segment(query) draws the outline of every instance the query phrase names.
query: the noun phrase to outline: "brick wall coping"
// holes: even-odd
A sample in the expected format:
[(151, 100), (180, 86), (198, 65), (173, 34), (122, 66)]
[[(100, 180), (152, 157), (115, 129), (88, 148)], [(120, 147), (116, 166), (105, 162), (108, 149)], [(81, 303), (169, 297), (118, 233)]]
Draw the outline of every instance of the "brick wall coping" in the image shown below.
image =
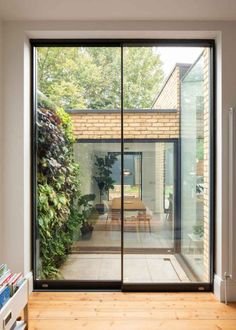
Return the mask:
[[(70, 109), (65, 111), (70, 114), (96, 114), (101, 113), (99, 114), (110, 113), (108, 114), (114, 113), (118, 113), (121, 111), (117, 110), (106, 110), (88, 109), (80, 109), (82, 110), (77, 109), (73, 110)], [(125, 109), (124, 112), (127, 113), (167, 113), (176, 113), (177, 111), (177, 109), (138, 109)]]
[[(122, 139), (124, 143), (134, 143), (132, 142), (139, 143), (155, 143), (159, 142), (160, 143), (175, 143), (179, 141), (178, 137), (176, 138), (132, 138), (122, 138), (124, 139), (118, 138), (108, 138), (110, 139), (103, 138), (99, 139), (83, 138), (77, 138), (74, 140), (78, 143), (121, 143)], [(126, 152), (125, 149), (124, 152)]]

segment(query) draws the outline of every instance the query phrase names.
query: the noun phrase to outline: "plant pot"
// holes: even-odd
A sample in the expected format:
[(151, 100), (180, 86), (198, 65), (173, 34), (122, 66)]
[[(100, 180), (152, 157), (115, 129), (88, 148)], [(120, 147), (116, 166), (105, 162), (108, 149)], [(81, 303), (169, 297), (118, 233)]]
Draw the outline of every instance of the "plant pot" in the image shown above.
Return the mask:
[(81, 234), (81, 239), (83, 240), (87, 240), (91, 239), (93, 230), (94, 229), (92, 225), (87, 223), (84, 223), (82, 227), (80, 228)]
[(85, 233), (81, 235), (82, 240), (90, 240), (92, 236), (92, 232), (94, 231), (90, 231), (90, 232)]
[(105, 210), (104, 204), (96, 204), (95, 207), (98, 213), (100, 214), (104, 214)]

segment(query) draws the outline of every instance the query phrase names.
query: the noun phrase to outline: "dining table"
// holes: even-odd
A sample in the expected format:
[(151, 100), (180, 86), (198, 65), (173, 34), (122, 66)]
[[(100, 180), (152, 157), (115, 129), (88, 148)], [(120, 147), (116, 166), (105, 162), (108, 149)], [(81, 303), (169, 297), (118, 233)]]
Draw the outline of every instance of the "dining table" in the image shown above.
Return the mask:
[[(124, 199), (124, 204), (123, 204), (125, 213), (126, 212), (139, 212), (145, 214), (146, 212), (146, 207), (144, 203), (140, 198), (134, 197), (125, 196)], [(121, 198), (113, 198), (112, 202), (111, 203), (111, 207), (112, 219), (116, 219), (120, 218), (121, 210)]]

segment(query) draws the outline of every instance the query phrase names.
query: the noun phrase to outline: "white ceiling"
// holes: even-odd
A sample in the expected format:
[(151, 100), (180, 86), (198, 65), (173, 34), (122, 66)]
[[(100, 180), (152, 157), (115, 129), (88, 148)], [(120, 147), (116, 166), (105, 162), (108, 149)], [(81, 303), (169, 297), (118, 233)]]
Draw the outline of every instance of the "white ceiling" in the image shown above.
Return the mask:
[(193, 19), (198, 20), (232, 20), (236, 19), (236, 0), (0, 0), (0, 17), (4, 20), (157, 20), (189, 20)]

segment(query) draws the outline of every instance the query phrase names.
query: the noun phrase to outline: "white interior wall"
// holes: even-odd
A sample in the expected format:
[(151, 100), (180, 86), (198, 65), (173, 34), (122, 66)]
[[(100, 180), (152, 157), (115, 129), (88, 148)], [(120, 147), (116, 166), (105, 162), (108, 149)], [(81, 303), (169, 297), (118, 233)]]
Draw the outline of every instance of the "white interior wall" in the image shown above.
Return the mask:
[(28, 38), (20, 31), (16, 31), (12, 26), (8, 31), (12, 37), (9, 38), (3, 25), (3, 43), (4, 47), (3, 56), (3, 78), (4, 82), (3, 91), (3, 124), (1, 128), (3, 136), (3, 146), (2, 151), (4, 156), (2, 160), (2, 215), (3, 221), (1, 242), (2, 240), (2, 261), (7, 263), (14, 272), (22, 271), (26, 274), (31, 270), (31, 261), (30, 226), (31, 222), (30, 211), (31, 198), (30, 191), (30, 107), (29, 81), (30, 83), (29, 49)]
[(143, 152), (140, 147), (140, 151), (142, 151), (142, 200), (143, 198), (144, 203), (150, 210), (155, 211), (156, 211), (155, 202), (156, 181), (155, 174), (156, 170), (155, 155), (155, 145), (154, 143), (147, 146), (147, 150), (144, 151)]
[[(2, 47), (2, 22), (0, 19), (0, 187), (2, 187), (2, 155), (3, 157), (2, 150), (2, 129), (1, 129), (3, 124), (2, 121), (3, 106), (2, 101), (2, 57), (3, 48)], [(1, 192), (2, 194), (2, 189), (0, 189), (0, 262), (2, 258), (3, 245), (2, 247), (2, 211), (2, 207), (1, 203), (2, 199)]]
[[(30, 175), (30, 166), (29, 111), (30, 107), (29, 100), (29, 48), (26, 42), (27, 37), (42, 38), (84, 38), (88, 37), (95, 38), (120, 38), (183, 38), (187, 37), (196, 38), (216, 38), (217, 44), (217, 151), (216, 173), (217, 177), (216, 194), (216, 243), (215, 292), (219, 298), (223, 298), (223, 290), (222, 281), (224, 272), (229, 270), (229, 261), (228, 254), (229, 244), (233, 245), (231, 250), (236, 252), (236, 228), (234, 227), (234, 240), (228, 243), (229, 236), (228, 215), (228, 109), (236, 104), (236, 68), (235, 64), (236, 52), (236, 43), (235, 39), (236, 27), (236, 22), (223, 22), (217, 21), (213, 22), (185, 21), (180, 22), (170, 21), (159, 22), (155, 21), (137, 21), (79, 22), (71, 21), (49, 22), (45, 21), (31, 22), (18, 22), (10, 21), (4, 23), (3, 28), (4, 55), (3, 76), (3, 98), (4, 116), (0, 131), (3, 131), (3, 152), (4, 158), (2, 162), (4, 176), (1, 188), (4, 193), (2, 197), (3, 231), (2, 239), (4, 254), (4, 261), (8, 262), (13, 270), (22, 270), (26, 272), (30, 270), (30, 224), (31, 220), (29, 207), (31, 198), (29, 185)], [(236, 300), (236, 279), (234, 276), (230, 282), (231, 289), (228, 298)], [(235, 262), (236, 255), (233, 256)]]
[(8, 20), (95, 20), (145, 20), (199, 20), (230, 20), (236, 18), (236, 11), (235, 0), (188, 0), (186, 3), (186, 0), (145, 0), (147, 1), (139, 0), (102, 0), (98, 1), (94, 0), (71, 0), (63, 1), (53, 0), (41, 2), (37, 0), (12, 0), (8, 1), (4, 0), (0, 0), (0, 15)]
[[(164, 194), (165, 174), (165, 165), (164, 160), (165, 146), (164, 142), (159, 144), (155, 144), (155, 161), (154, 159), (155, 169), (154, 175), (155, 181), (155, 188), (153, 201), (155, 206), (154, 206), (153, 210), (155, 210), (155, 212), (160, 214), (164, 214), (164, 203), (163, 205), (164, 199)], [(174, 164), (171, 165), (174, 166)]]

